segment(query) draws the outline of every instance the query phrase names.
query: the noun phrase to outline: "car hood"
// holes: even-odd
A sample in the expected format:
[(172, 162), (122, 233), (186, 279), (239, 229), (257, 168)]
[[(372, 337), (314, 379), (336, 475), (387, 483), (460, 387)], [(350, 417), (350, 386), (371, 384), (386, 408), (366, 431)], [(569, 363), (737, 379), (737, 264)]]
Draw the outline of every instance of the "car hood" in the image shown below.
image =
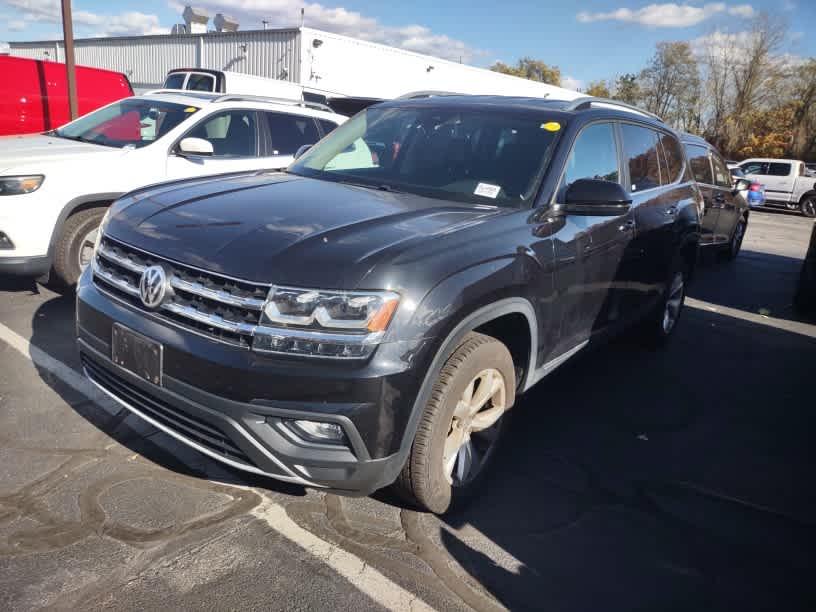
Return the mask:
[(77, 161), (88, 156), (122, 154), (121, 149), (70, 140), (53, 136), (36, 134), (23, 136), (8, 136), (0, 137), (0, 172), (4, 172), (10, 169), (26, 167), (26, 171), (39, 172), (39, 168), (47, 164), (58, 163), (68, 160)]
[(390, 258), (419, 242), (477, 224), (504, 211), (493, 207), (464, 205), (402, 193), (395, 193), (278, 173), (256, 173), (208, 178), (158, 186), (133, 193), (118, 203), (106, 229), (106, 235), (146, 251), (202, 269), (256, 282), (347, 289), (358, 287), (361, 280), (377, 263)]

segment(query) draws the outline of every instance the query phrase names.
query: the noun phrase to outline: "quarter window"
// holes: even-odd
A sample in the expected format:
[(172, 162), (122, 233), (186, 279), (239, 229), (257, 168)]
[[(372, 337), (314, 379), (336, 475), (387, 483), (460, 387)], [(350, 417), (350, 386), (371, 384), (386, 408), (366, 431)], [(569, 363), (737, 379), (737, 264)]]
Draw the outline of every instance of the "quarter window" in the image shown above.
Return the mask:
[(314, 144), (320, 140), (315, 122), (312, 118), (281, 113), (269, 113), (264, 113), (268, 124), (271, 144), (270, 155), (294, 155), (301, 146)]
[(638, 192), (660, 186), (660, 176), (657, 143), (657, 135), (652, 129), (624, 123), (622, 126), (624, 159), (629, 168), (629, 191)]
[(183, 73), (173, 73), (167, 77), (164, 84), (164, 88), (169, 89), (183, 89), (184, 80), (186, 75)]
[(614, 182), (619, 182), (619, 167), (613, 123), (592, 124), (583, 130), (576, 139), (569, 157), (565, 171), (563, 184), (565, 188), (578, 179), (593, 179)]
[(713, 184), (713, 177), (707, 149), (699, 146), (687, 145), (686, 150), (690, 165), (695, 181), (701, 184), (709, 185)]
[(235, 110), (222, 113), (207, 119), (193, 129), (187, 136), (201, 138), (210, 142), (213, 146), (214, 151), (213, 155), (221, 157), (253, 157), (257, 155), (257, 136), (255, 111), (246, 110)]
[(730, 173), (725, 163), (719, 155), (713, 152), (711, 158), (714, 171), (715, 186), (721, 187), (730, 188), (732, 184)]

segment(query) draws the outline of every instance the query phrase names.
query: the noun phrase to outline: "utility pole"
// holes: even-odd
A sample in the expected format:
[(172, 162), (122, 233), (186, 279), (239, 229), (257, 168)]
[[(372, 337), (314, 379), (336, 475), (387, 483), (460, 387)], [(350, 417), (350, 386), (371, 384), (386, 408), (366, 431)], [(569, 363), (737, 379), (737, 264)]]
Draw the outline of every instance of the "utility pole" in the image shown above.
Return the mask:
[(71, 120), (77, 119), (78, 113), (78, 108), (76, 84), (75, 57), (72, 24), (71, 4), (70, 0), (62, 0), (62, 14), (63, 30), (65, 53), (65, 59), (67, 75), (68, 93), (69, 107)]

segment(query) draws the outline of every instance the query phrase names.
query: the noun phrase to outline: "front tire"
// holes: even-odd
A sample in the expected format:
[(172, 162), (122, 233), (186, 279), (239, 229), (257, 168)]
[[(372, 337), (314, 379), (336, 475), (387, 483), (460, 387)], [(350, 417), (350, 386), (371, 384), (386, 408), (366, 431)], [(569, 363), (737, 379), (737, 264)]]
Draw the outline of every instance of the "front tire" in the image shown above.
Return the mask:
[(406, 463), (393, 487), (400, 496), (418, 508), (441, 515), (464, 501), (478, 489), (494, 456), (507, 419), (505, 413), (513, 403), (516, 387), (513, 360), (506, 346), (495, 338), (472, 332), (447, 360), (440, 373), (426, 405)]
[(69, 217), (64, 224), (62, 230), (55, 247), (53, 266), (57, 282), (67, 288), (75, 285), (84, 269), (90, 262), (97, 231), (105, 213), (106, 208), (93, 208), (78, 212)]

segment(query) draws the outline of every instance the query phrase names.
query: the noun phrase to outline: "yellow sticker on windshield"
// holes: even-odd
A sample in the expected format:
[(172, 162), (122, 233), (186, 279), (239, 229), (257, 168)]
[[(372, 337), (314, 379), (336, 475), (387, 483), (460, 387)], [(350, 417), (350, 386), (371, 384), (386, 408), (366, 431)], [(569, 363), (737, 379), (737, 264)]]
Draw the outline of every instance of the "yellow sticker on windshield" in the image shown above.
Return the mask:
[(188, 107), (184, 109), (185, 114), (186, 113), (193, 113), (197, 111), (199, 109), (196, 107)]
[(546, 123), (541, 124), (540, 128), (549, 131), (554, 132), (559, 131), (561, 127), (558, 122), (551, 121)]

